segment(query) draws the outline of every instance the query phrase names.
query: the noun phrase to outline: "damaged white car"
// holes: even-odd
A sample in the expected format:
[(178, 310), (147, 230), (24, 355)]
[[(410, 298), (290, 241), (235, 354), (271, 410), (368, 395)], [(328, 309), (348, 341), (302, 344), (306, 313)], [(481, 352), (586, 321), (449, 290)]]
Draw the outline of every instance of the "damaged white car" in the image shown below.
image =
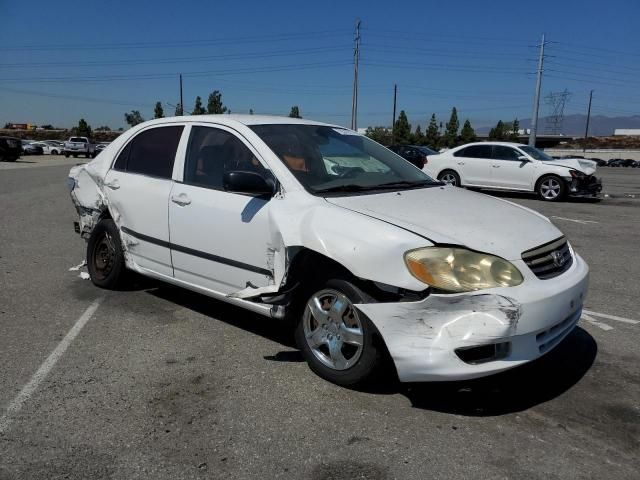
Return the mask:
[(322, 377), (344, 386), (370, 381), (387, 354), (394, 362), (400, 381), (456, 380), (484, 376), (529, 362), (554, 348), (577, 324), (587, 291), (588, 267), (556, 227), (540, 214), (509, 202), (442, 184), (376, 142), (343, 127), (289, 118), (253, 116), (217, 115), (157, 119), (135, 126), (113, 142), (93, 162), (72, 168), (69, 179), (71, 195), (80, 217), (75, 229), (87, 240), (87, 264), (94, 285), (115, 289), (133, 271), (208, 295), (270, 317), (294, 320), (297, 342), (311, 368)]

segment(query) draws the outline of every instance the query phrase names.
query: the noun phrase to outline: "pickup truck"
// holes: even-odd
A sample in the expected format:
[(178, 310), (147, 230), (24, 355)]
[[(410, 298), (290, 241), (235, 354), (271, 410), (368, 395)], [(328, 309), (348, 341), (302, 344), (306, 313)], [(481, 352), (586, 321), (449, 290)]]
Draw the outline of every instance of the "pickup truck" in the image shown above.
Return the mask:
[(63, 154), (67, 157), (71, 156), (76, 157), (79, 155), (83, 155), (87, 158), (94, 158), (97, 154), (96, 147), (90, 141), (87, 137), (70, 137), (69, 140), (64, 143), (63, 150)]

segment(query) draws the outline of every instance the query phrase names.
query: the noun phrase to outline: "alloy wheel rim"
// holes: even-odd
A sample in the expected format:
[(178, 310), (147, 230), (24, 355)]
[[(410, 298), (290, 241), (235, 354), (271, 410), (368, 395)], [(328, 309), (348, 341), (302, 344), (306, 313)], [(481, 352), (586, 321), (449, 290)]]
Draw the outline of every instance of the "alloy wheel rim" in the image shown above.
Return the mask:
[(441, 177), (441, 181), (447, 184), (455, 186), (457, 184), (455, 176), (452, 174), (445, 174)]
[(354, 366), (361, 356), (364, 343), (364, 337), (361, 320), (357, 311), (352, 302), (341, 292), (331, 289), (324, 289), (314, 294), (307, 303), (303, 318), (303, 330), (306, 342), (315, 357), (325, 366), (334, 370), (345, 370)]
[(551, 199), (557, 198), (560, 192), (561, 187), (558, 181), (554, 179), (548, 179), (543, 181), (541, 185), (541, 193), (544, 198)]

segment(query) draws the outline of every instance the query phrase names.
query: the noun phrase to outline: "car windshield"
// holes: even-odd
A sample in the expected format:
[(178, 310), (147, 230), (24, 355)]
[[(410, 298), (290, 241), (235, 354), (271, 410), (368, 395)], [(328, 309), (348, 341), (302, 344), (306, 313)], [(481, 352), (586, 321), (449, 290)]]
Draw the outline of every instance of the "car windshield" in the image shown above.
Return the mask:
[(333, 193), (344, 194), (369, 191), (400, 190), (433, 186), (440, 184), (402, 158), (369, 138), (346, 129), (315, 125), (268, 124), (270, 125), (255, 125), (250, 127), (274, 152), (309, 192), (316, 194), (328, 194)]
[(519, 146), (519, 148), (533, 158), (537, 160), (541, 160), (545, 161), (550, 160), (554, 160), (553, 158), (542, 151), (536, 148), (529, 146)]

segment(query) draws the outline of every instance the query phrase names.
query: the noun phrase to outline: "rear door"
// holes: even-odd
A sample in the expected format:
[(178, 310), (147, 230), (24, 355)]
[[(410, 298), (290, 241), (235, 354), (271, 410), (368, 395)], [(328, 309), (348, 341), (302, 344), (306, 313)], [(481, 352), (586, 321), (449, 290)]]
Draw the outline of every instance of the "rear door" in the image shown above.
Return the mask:
[(169, 215), (172, 255), (175, 278), (219, 293), (228, 294), (253, 286), (258, 287), (269, 285), (272, 277), (270, 259), (274, 252), (270, 248), (269, 208), (274, 199), (228, 192), (223, 189), (223, 176), (226, 171), (235, 170), (254, 171), (268, 176), (272, 173), (265, 168), (257, 151), (234, 131), (222, 126), (193, 125), (190, 129), (189, 140), (184, 159), (183, 177), (174, 186), (170, 196)]
[(491, 181), (491, 145), (472, 145), (457, 151), (453, 154), (454, 162), (452, 166), (459, 174), (463, 185), (486, 186), (490, 185)]
[(528, 160), (518, 159), (525, 155), (509, 145), (494, 145), (492, 150), (491, 173), (491, 185), (498, 188), (505, 188), (521, 190), (531, 190), (534, 174), (535, 164)]
[(135, 135), (119, 153), (113, 166), (105, 178), (105, 188), (112, 213), (120, 226), (127, 249), (132, 259), (140, 268), (172, 277), (173, 271), (169, 246), (168, 207), (169, 196), (172, 186), (172, 174), (177, 149), (184, 127), (176, 124), (150, 127)]

